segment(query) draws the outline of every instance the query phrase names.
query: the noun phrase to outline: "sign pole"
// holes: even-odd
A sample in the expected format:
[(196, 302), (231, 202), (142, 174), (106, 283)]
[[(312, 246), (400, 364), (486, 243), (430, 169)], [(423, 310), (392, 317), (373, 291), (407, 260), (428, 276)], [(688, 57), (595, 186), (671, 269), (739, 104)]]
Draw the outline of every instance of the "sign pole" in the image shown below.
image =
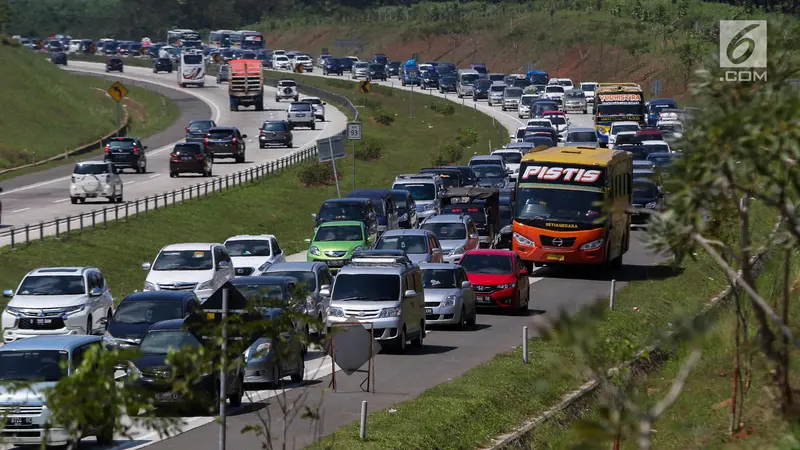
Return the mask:
[(341, 193), (340, 189), (338, 176), (335, 162), (335, 158), (333, 150), (332, 141), (331, 137), (328, 138), (328, 139), (331, 155), (331, 160), (334, 174), (337, 191), (337, 194), (338, 198), (341, 198)]
[(353, 190), (357, 189), (356, 188), (356, 144), (354, 139), (353, 141), (353, 167), (352, 176)]
[(222, 331), (221, 360), (220, 377), (219, 400), (219, 412), (220, 416), (219, 429), (219, 450), (226, 450), (226, 387), (227, 343), (227, 330), (226, 324), (228, 308), (229, 294), (229, 288), (225, 287), (222, 293)]
[(121, 118), (121, 102), (117, 102), (116, 115), (116, 126), (117, 130), (116, 135), (118, 137), (120, 136)]
[(413, 98), (414, 89), (414, 85), (412, 83), (411, 87), (410, 102), (410, 118), (413, 119), (414, 117)]

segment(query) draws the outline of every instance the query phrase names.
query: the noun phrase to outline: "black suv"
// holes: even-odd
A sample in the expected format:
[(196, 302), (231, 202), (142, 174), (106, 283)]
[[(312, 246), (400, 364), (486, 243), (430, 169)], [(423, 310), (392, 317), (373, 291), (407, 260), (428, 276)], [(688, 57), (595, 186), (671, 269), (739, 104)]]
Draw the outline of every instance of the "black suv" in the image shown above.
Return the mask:
[(321, 205), (318, 214), (311, 214), (317, 228), (325, 222), (348, 220), (359, 221), (364, 223), (370, 234), (377, 233), (378, 225), (378, 218), (374, 207), (372, 201), (366, 198), (338, 198), (327, 200)]
[(283, 145), (290, 149), (293, 145), (293, 134), (291, 130), (291, 124), (285, 120), (270, 120), (264, 122), (259, 132), (259, 146), (261, 149), (265, 148), (269, 145)]
[(168, 58), (157, 58), (153, 64), (153, 73), (165, 72), (172, 73), (173, 67), (172, 61)]
[(399, 61), (389, 61), (386, 65), (386, 69), (388, 77), (389, 76), (395, 76), (399, 77), (401, 73), (400, 66), (401, 68), (401, 62)]
[(120, 173), (126, 168), (135, 170), (138, 173), (146, 173), (147, 167), (147, 160), (145, 151), (148, 147), (143, 145), (139, 138), (129, 137), (115, 137), (109, 139), (105, 147), (104, 162), (108, 162), (113, 163)]
[(236, 127), (216, 127), (208, 130), (204, 142), (205, 147), (212, 159), (225, 158), (234, 158), (237, 163), (241, 163), (245, 162), (245, 141), (247, 135), (241, 133)]
[(457, 91), (456, 85), (457, 81), (456, 77), (450, 74), (445, 74), (447, 75), (443, 75), (439, 81), (439, 89), (440, 93), (455, 92)]
[(108, 59), (106, 63), (105, 72), (109, 72), (113, 71), (124, 72), (123, 63), (122, 59), (117, 57)]
[(57, 65), (68, 65), (68, 60), (67, 53), (66, 53), (62, 51), (51, 52), (51, 62)]
[(422, 89), (439, 89), (439, 82), (441, 78), (440, 74), (434, 70), (430, 70), (422, 73)]
[(386, 72), (385, 65), (376, 63), (371, 63), (369, 66), (369, 73), (370, 79), (386, 81), (388, 77)]
[(343, 75), (343, 70), (340, 58), (327, 58), (323, 64), (322, 70), (324, 75), (328, 75), (332, 74)]
[(211, 128), (215, 128), (217, 126), (214, 120), (196, 120), (190, 121), (186, 129), (186, 133), (185, 140), (188, 142), (195, 142), (204, 143), (206, 135)]

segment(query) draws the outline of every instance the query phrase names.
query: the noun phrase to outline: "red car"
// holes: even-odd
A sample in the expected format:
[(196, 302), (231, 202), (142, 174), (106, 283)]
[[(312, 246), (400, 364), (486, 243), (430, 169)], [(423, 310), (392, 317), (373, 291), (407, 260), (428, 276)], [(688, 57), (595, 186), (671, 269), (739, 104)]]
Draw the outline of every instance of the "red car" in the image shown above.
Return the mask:
[(466, 270), (468, 279), (472, 285), (476, 296), (476, 305), (480, 308), (496, 308), (502, 310), (510, 310), (522, 314), (527, 314), (530, 291), (530, 286), (528, 280), (528, 273), (522, 261), (515, 252), (508, 250), (484, 249), (475, 249), (465, 253), (458, 263)]

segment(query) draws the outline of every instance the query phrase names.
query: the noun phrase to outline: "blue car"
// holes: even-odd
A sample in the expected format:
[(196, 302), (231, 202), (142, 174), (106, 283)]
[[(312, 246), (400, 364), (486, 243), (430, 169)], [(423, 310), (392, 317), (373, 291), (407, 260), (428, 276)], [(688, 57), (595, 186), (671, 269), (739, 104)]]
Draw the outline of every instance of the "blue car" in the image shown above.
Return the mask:
[(648, 113), (647, 120), (647, 127), (656, 127), (661, 112), (666, 109), (677, 109), (677, 104), (674, 99), (664, 98), (660, 98), (658, 99), (654, 99), (649, 102), (647, 106)]

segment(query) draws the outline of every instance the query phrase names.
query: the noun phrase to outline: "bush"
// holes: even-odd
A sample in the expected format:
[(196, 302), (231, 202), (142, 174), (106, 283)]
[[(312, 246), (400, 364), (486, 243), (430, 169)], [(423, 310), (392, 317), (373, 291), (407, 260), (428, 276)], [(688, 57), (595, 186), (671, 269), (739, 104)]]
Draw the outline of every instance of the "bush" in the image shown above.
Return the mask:
[(394, 122), (394, 118), (393, 114), (382, 109), (378, 109), (373, 111), (373, 118), (376, 122), (376, 123), (385, 125), (389, 126)]
[[(333, 170), (333, 166), (331, 162), (314, 162), (314, 163), (302, 166), (298, 175), (298, 179), (305, 187), (326, 186), (334, 185), (336, 179)], [(342, 173), (337, 170), (337, 174), (340, 180), (342, 177)]]
[(463, 157), (464, 153), (464, 148), (456, 142), (451, 142), (441, 146), (439, 151), (446, 159), (448, 164), (456, 163), (460, 161)]
[(455, 112), (455, 108), (453, 104), (449, 101), (433, 100), (430, 105), (430, 109), (435, 112), (444, 116), (452, 116)]
[(432, 167), (444, 166), (449, 164), (449, 161), (447, 161), (447, 157), (440, 151), (439, 151), (431, 155), (430, 163)]
[(374, 139), (367, 139), (362, 141), (357, 145), (355, 153), (356, 159), (368, 162), (378, 160), (382, 155), (383, 145), (378, 141)]
[(469, 147), (477, 143), (478, 139), (478, 135), (477, 131), (473, 128), (468, 128), (466, 129), (459, 129), (458, 132), (457, 140), (462, 147)]
[[(375, 111), (382, 110), (382, 106), (381, 102), (377, 100), (373, 100), (369, 98), (364, 98), (363, 104), (367, 110)], [(356, 103), (358, 103), (357, 100)]]

